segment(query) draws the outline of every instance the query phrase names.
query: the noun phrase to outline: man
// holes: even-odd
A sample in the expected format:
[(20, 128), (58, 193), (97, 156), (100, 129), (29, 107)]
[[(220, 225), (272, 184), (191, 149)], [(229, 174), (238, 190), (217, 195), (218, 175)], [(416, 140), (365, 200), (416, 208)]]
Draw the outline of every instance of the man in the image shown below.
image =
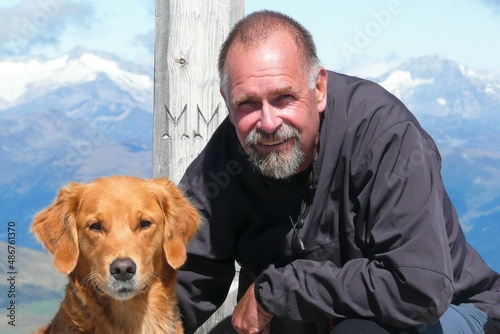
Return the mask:
[(467, 243), (440, 176), (440, 157), (434, 142), (400, 101), (374, 83), (328, 71), (321, 67), (310, 34), (294, 20), (277, 12), (263, 11), (249, 15), (235, 26), (222, 47), (219, 59), (221, 91), (229, 110), (229, 117), (219, 127), (203, 151), (189, 167), (180, 184), (206, 220), (189, 246), (187, 263), (179, 273), (179, 304), (186, 333), (193, 333), (224, 301), (234, 275), (234, 260), (241, 265), (238, 300), (231, 320), (237, 333), (407, 333), (420, 331), (426, 333), (482, 333), (485, 327), (496, 333), (495, 320), (500, 318), (500, 279)]

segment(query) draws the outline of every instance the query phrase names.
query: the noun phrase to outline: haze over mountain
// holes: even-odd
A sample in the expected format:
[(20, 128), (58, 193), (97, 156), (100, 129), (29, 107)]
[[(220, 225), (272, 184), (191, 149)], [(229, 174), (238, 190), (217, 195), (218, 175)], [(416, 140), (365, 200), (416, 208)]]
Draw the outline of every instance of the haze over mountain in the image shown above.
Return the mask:
[[(96, 177), (113, 174), (126, 174), (148, 177), (152, 175), (152, 128), (153, 70), (122, 60), (112, 55), (79, 48), (56, 59), (34, 58), (0, 62), (0, 162), (2, 169), (0, 176), (0, 222), (16, 221), (18, 244), (29, 248), (41, 249), (28, 231), (34, 213), (51, 203), (61, 185), (71, 181), (89, 181)], [(373, 79), (403, 100), (437, 142), (443, 158), (443, 176), (449, 192), (456, 206), (469, 242), (475, 246), (488, 263), (498, 271), (500, 267), (500, 144), (500, 81), (488, 79), (452, 61), (431, 56), (408, 60), (384, 74)], [(6, 229), (0, 231), (1, 240), (5, 240)]]

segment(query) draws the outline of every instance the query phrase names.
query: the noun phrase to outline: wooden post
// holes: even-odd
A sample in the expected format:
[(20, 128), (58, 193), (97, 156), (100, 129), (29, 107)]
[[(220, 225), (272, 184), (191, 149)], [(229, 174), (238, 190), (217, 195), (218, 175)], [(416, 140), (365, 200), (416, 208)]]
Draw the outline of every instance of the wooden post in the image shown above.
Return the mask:
[[(153, 177), (167, 176), (177, 184), (189, 164), (200, 152), (214, 131), (227, 114), (224, 102), (219, 92), (219, 82), (217, 70), (217, 59), (220, 46), (232, 27), (244, 15), (244, 0), (156, 0), (154, 94), (153, 169)], [(236, 300), (237, 274), (224, 304), (195, 334), (218, 333), (235, 333), (229, 321)]]
[(217, 59), (220, 46), (234, 24), (244, 16), (244, 0), (156, 0), (155, 62), (153, 156), (153, 177), (167, 176), (177, 184), (190, 162), (198, 155), (213, 132), (228, 113), (219, 91), (219, 82), (217, 70)]

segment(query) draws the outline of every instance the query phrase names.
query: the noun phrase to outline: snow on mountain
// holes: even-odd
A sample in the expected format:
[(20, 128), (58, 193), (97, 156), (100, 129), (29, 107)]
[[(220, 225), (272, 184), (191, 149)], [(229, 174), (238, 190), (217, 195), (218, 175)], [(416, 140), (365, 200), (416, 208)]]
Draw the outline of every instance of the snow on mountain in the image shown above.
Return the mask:
[(500, 270), (500, 256), (498, 251), (500, 228), (500, 145), (500, 81), (490, 79), (479, 74), (473, 70), (450, 61), (433, 56), (427, 56), (408, 60), (375, 80), (403, 101), (416, 116), (422, 125), (431, 135), (437, 144), (442, 156), (442, 174), (449, 194), (457, 209), (462, 226), (470, 243), (478, 249), (496, 269)]
[[(153, 74), (152, 69), (125, 62), (112, 55), (77, 48), (71, 52), (55, 59), (32, 58), (24, 60), (0, 62), (0, 162), (3, 171), (0, 175), (0, 221), (16, 221), (20, 231), (18, 244), (34, 248), (38, 247), (28, 230), (33, 214), (51, 202), (60, 186), (70, 181), (87, 181), (99, 176), (114, 174), (125, 174), (149, 177), (152, 173), (152, 127)], [(500, 231), (500, 107), (500, 81), (485, 76), (451, 61), (430, 56), (399, 62), (391, 70), (373, 79), (400, 98), (416, 116), (437, 143), (442, 155), (443, 177), (449, 193), (456, 207), (468, 239), (496, 270), (500, 269), (499, 235)], [(0, 239), (4, 237), (5, 231), (0, 231)]]
[(498, 116), (498, 107), (500, 103), (500, 81), (494, 81), (482, 77), (472, 70), (448, 60), (444, 60), (434, 56), (427, 56), (414, 59), (404, 63), (395, 69), (375, 79), (379, 83), (405, 102), (414, 113), (421, 117), (443, 117), (456, 116), (464, 120), (477, 120), (483, 122), (487, 120), (489, 125), (492, 117), (496, 124), (500, 126), (500, 120)]
[[(114, 174), (123, 174), (150, 177), (152, 173), (152, 130), (153, 122), (152, 107), (153, 85), (151, 69), (124, 62), (113, 56), (81, 49), (77, 49), (66, 55), (53, 59), (34, 58), (21, 61), (0, 61), (0, 93), (4, 101), (0, 115), (1, 130), (0, 135), (0, 163), (3, 169), (0, 178), (1, 221), (16, 221), (19, 228), (18, 244), (30, 247), (39, 247), (28, 231), (28, 227), (35, 212), (51, 203), (61, 185), (71, 181), (90, 181), (96, 177)], [(5, 231), (0, 231), (1, 238)]]
[(34, 58), (24, 61), (6, 61), (0, 63), (0, 83), (3, 87), (0, 92), (7, 103), (0, 112), (2, 118), (16, 118), (26, 114), (34, 118), (36, 113), (48, 110), (57, 110), (74, 120), (85, 121), (88, 125), (102, 129), (107, 129), (107, 136), (116, 140), (127, 140), (136, 139), (151, 141), (153, 85), (152, 73), (147, 69), (117, 59), (110, 55), (93, 52), (82, 49), (76, 49), (68, 54), (55, 59), (38, 59)]
[(133, 73), (122, 67), (120, 63), (103, 54), (97, 55), (92, 52), (81, 49), (77, 49), (56, 59), (31, 59), (24, 61), (5, 61), (0, 63), (0, 98), (8, 105), (0, 106), (0, 110), (9, 105), (24, 103), (59, 87), (94, 81), (99, 75), (104, 74), (114, 82), (122, 89), (130, 93), (138, 101), (145, 102), (148, 95), (141, 92), (146, 91), (152, 91), (153, 85), (152, 76), (144, 73)]
[[(498, 150), (497, 142), (500, 134), (500, 81), (490, 80), (465, 67), (448, 60), (440, 59), (434, 56), (429, 56), (409, 60), (391, 71), (375, 79), (379, 83), (402, 100), (425, 126), (434, 138), (444, 153), (453, 148), (465, 147), (485, 152)], [(475, 139), (470, 140), (471, 136)]]
[(402, 98), (404, 93), (410, 94), (411, 90), (420, 85), (424, 84), (424, 85), (433, 83), (433, 78), (428, 79), (412, 78), (412, 73), (408, 71), (397, 70), (390, 73), (380, 84), (389, 91), (400, 98)]

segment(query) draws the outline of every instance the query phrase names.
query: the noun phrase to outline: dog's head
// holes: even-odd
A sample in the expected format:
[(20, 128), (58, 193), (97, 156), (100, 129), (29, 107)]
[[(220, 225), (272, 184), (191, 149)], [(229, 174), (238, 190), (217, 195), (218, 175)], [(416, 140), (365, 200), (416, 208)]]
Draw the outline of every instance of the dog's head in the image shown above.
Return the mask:
[(72, 276), (85, 285), (91, 284), (101, 293), (105, 293), (116, 299), (127, 299), (146, 288), (154, 280), (158, 280), (166, 263), (175, 270), (179, 268), (186, 260), (186, 246), (189, 240), (196, 232), (200, 222), (199, 214), (173, 183), (165, 179), (146, 180), (132, 177), (119, 176), (98, 179), (88, 184), (74, 183), (60, 190), (53, 204), (36, 215), (32, 225), (32, 232), (53, 255), (55, 267), (61, 272)]

